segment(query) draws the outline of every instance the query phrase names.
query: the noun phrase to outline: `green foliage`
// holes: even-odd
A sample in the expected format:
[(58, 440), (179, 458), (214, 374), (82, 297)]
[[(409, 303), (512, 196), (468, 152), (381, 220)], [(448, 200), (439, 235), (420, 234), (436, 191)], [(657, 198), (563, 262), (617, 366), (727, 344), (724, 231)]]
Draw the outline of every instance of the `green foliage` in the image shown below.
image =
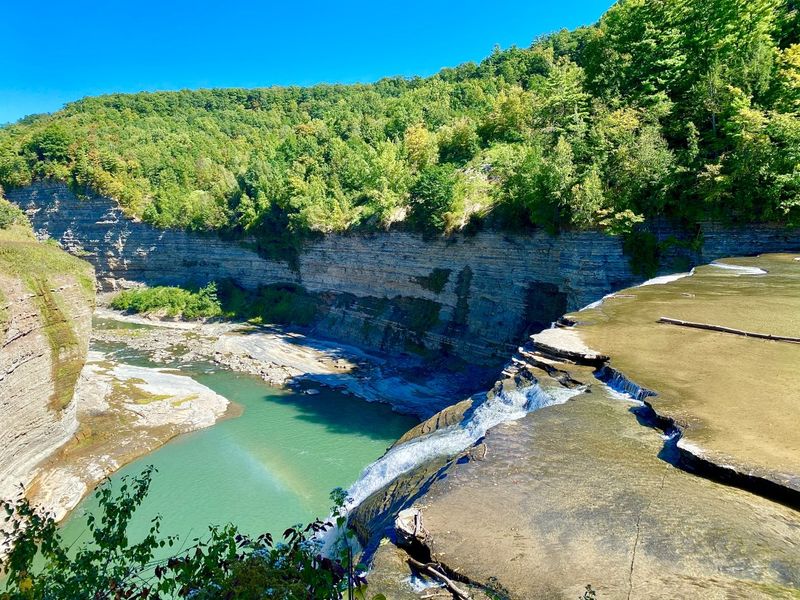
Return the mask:
[(368, 85), (209, 90), (112, 95), (83, 99), (52, 115), (28, 119), (0, 130), (0, 186), (23, 186), (40, 177), (52, 177), (117, 198), (127, 212), (158, 226), (223, 231), (226, 235), (254, 238), (265, 252), (312, 232), (329, 233), (398, 227), (445, 233), (474, 226), (482, 220), (511, 227), (600, 228), (612, 233), (629, 231), (636, 220), (667, 216), (691, 222), (706, 219), (800, 223), (800, 124), (800, 23), (796, 0), (620, 0), (593, 26), (544, 36), (527, 48), (498, 49), (479, 64), (468, 63), (427, 78), (390, 78)]
[[(328, 559), (319, 555), (320, 545), (315, 536), (331, 528), (332, 524), (317, 520), (306, 526), (291, 527), (284, 532), (282, 544), (274, 542), (271, 534), (266, 533), (254, 539), (239, 533), (233, 525), (211, 526), (205, 539), (196, 538), (188, 548), (177, 549), (178, 537), (161, 535), (162, 524), (160, 515), (153, 516), (148, 533), (140, 540), (129, 540), (127, 529), (134, 514), (146, 496), (155, 470), (151, 465), (137, 477), (124, 477), (116, 496), (110, 484), (102, 484), (95, 493), (100, 509), (99, 514), (87, 516), (88, 538), (76, 546), (67, 545), (53, 517), (32, 506), (22, 494), (16, 501), (0, 501), (5, 517), (4, 529), (13, 548), (2, 563), (6, 578), (0, 600), (32, 600), (85, 598), (104, 599), (135, 598), (139, 599), (182, 598), (206, 599), (229, 598), (300, 600), (335, 600), (347, 590), (366, 599), (363, 569), (353, 563), (349, 542), (352, 534), (346, 526), (343, 508), (347, 496), (340, 489), (331, 494), (337, 529), (343, 532), (340, 558)], [(156, 557), (166, 553), (172, 555), (164, 559)]]
[(28, 224), (28, 219), (24, 212), (15, 205), (0, 197), (0, 229), (5, 229), (13, 225), (22, 225), (24, 226)]
[(243, 289), (230, 280), (221, 282), (219, 296), (223, 314), (227, 317), (246, 320), (259, 323), (280, 324), (309, 325), (317, 314), (320, 306), (319, 300), (300, 286), (289, 284), (280, 284), (260, 287), (254, 291)]
[(411, 214), (412, 222), (422, 229), (432, 228), (438, 230), (443, 229), (445, 224), (445, 214), (450, 210), (454, 195), (454, 188), (456, 181), (456, 175), (454, 169), (448, 165), (437, 165), (424, 168), (410, 190), (412, 203)]
[(146, 314), (159, 312), (171, 317), (183, 317), (187, 319), (207, 318), (219, 316), (223, 313), (217, 295), (217, 286), (213, 282), (197, 290), (191, 290), (178, 287), (167, 287), (139, 288), (123, 291), (112, 299), (111, 304), (112, 308), (123, 311)]
[(309, 325), (316, 315), (320, 304), (317, 297), (305, 291), (302, 287), (291, 284), (279, 284), (260, 287), (256, 290), (246, 290), (230, 280), (223, 280), (219, 286), (214, 282), (198, 289), (164, 286), (137, 288), (121, 292), (113, 298), (110, 304), (113, 309), (134, 313), (147, 314), (163, 314), (169, 317), (181, 317), (187, 319), (196, 319), (220, 317), (249, 321), (257, 323)]
[(652, 233), (633, 230), (624, 235), (623, 248), (628, 256), (633, 273), (649, 278), (655, 277), (658, 267), (660, 250), (657, 240)]

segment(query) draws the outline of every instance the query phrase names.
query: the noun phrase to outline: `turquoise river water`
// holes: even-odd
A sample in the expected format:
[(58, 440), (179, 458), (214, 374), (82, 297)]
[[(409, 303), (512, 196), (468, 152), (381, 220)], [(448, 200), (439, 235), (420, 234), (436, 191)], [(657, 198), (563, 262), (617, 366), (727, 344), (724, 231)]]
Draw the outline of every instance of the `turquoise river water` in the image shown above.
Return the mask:
[[(381, 456), (390, 445), (418, 421), (395, 413), (386, 405), (371, 403), (324, 389), (315, 396), (272, 388), (257, 378), (228, 371), (197, 367), (188, 372), (198, 381), (244, 408), (242, 416), (222, 421), (209, 428), (179, 437), (152, 453), (126, 466), (111, 477), (112, 484), (117, 485), (122, 476), (139, 473), (147, 465), (155, 465), (158, 471), (152, 482), (150, 493), (133, 519), (128, 539), (137, 540), (144, 536), (155, 513), (163, 515), (162, 534), (178, 535), (189, 540), (206, 535), (208, 524), (234, 523), (245, 533), (258, 534), (268, 531), (278, 535), (288, 526), (328, 516), (330, 507), (329, 494), (334, 487), (346, 488), (356, 480), (364, 467)], [(85, 513), (97, 508), (94, 496), (88, 496), (62, 525), (66, 541), (86, 538)]]

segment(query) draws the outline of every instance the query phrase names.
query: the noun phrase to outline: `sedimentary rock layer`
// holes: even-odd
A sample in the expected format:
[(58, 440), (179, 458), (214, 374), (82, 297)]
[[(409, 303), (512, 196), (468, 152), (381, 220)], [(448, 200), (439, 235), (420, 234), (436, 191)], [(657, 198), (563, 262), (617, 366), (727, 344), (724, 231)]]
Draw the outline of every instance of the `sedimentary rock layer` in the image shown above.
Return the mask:
[[(0, 272), (0, 497), (11, 497), (19, 491), (18, 485), (29, 483), (35, 473), (35, 467), (71, 437), (77, 429), (76, 406), (72, 399), (75, 381), (86, 356), (91, 326), (92, 303), (84, 286), (72, 275), (55, 273), (35, 284), (21, 276)], [(92, 270), (87, 263), (86, 270), (89, 274)]]
[[(551, 235), (541, 232), (518, 235), (496, 232), (428, 239), (416, 234), (397, 232), (364, 235), (328, 236), (305, 244), (294, 261), (267, 260), (244, 244), (223, 240), (215, 235), (191, 234), (183, 231), (161, 230), (127, 219), (112, 200), (91, 194), (79, 200), (64, 184), (42, 181), (25, 188), (7, 191), (7, 198), (29, 211), (38, 234), (52, 236), (71, 251), (83, 255), (95, 265), (102, 285), (108, 290), (132, 280), (152, 284), (201, 283), (229, 278), (248, 288), (285, 282), (300, 285), (320, 298), (324, 306), (313, 326), (319, 334), (381, 350), (449, 352), (472, 361), (500, 364), (527, 333), (537, 332), (568, 310), (579, 308), (615, 289), (627, 286), (639, 279), (631, 270), (618, 238), (592, 232)], [(688, 244), (674, 245), (662, 257), (666, 268), (711, 260), (731, 253), (755, 253), (800, 246), (800, 231), (767, 226), (730, 229), (704, 226), (702, 251), (688, 251)], [(658, 239), (687, 239), (687, 233), (661, 226), (654, 231)]]

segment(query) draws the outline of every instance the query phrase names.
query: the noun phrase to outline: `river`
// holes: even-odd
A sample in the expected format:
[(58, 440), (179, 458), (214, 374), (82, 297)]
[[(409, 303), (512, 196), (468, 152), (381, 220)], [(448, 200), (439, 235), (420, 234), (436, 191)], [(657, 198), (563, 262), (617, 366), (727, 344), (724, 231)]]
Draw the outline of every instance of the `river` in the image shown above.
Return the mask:
[[(181, 371), (243, 408), (242, 416), (221, 421), (209, 428), (181, 436), (118, 471), (109, 480), (117, 487), (122, 477), (140, 473), (147, 464), (158, 468), (148, 495), (129, 526), (129, 538), (136, 541), (146, 534), (153, 515), (163, 515), (162, 533), (189, 538), (205, 535), (208, 525), (232, 523), (245, 533), (258, 534), (269, 531), (279, 535), (288, 526), (327, 516), (330, 508), (329, 493), (335, 487), (346, 488), (356, 480), (363, 468), (381, 456), (390, 445), (417, 422), (414, 418), (394, 413), (388, 405), (368, 402), (325, 389), (314, 395), (270, 387), (258, 378), (206, 365), (194, 365)], [(86, 536), (85, 514), (97, 508), (96, 500), (91, 495), (80, 503), (63, 525), (63, 534), (68, 543)], [(126, 362), (154, 366), (142, 357), (128, 351), (116, 354)]]

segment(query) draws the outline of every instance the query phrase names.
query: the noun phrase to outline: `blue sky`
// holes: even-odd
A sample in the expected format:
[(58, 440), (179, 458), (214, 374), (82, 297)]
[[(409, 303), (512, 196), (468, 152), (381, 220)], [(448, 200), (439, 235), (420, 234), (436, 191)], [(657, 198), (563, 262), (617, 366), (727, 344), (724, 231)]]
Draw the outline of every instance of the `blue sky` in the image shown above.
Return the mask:
[(249, 87), (330, 82), (367, 82), (394, 75), (429, 75), (444, 67), (487, 56), (495, 44), (527, 46), (539, 34), (592, 23), (612, 4), (612, 0), (534, 0), (458, 1), (408, 0), (404, 2), (271, 2), (154, 0), (120, 1), (8, 0), (0, 10), (3, 24), (0, 51), (0, 123), (13, 121), (28, 114), (58, 110), (64, 103), (95, 94), (209, 87)]

